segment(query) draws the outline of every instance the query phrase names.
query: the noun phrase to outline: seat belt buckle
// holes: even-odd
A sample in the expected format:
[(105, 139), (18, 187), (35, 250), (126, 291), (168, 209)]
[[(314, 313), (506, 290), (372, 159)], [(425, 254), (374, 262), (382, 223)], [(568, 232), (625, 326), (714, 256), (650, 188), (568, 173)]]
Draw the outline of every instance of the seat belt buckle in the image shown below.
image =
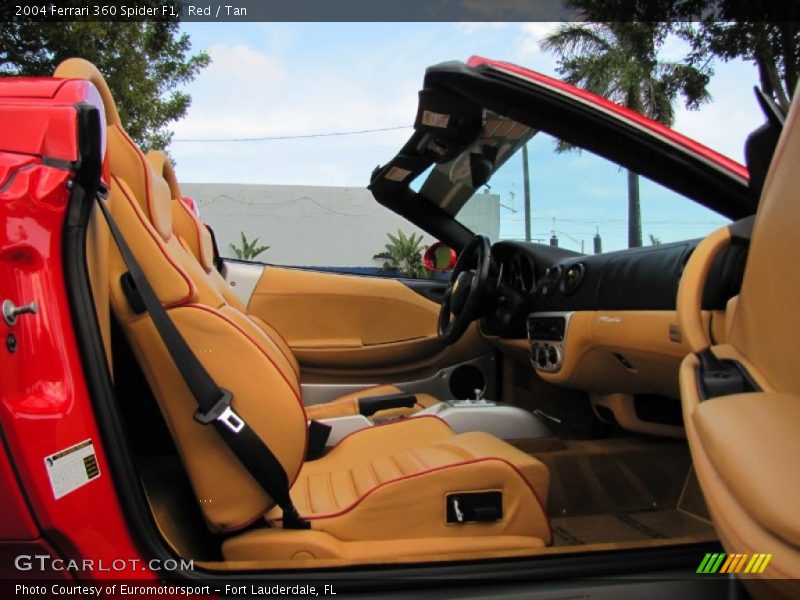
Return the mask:
[(244, 420), (233, 410), (231, 406), (233, 395), (228, 389), (220, 388), (223, 394), (221, 398), (206, 412), (198, 409), (194, 414), (194, 419), (198, 422), (204, 425), (208, 425), (216, 421), (220, 422), (234, 433), (238, 433), (244, 428), (245, 424)]
[(238, 433), (243, 429), (245, 424), (242, 418), (237, 415), (229, 406), (223, 412), (216, 420), (220, 422), (230, 429), (234, 433)]

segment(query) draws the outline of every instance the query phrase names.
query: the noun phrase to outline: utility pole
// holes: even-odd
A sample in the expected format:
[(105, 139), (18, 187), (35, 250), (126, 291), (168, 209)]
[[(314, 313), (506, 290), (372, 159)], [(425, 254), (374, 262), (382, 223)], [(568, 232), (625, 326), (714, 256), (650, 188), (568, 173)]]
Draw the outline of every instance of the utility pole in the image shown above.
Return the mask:
[(523, 174), (524, 188), (524, 209), (525, 231), (525, 242), (531, 242), (531, 215), (530, 192), (529, 169), (527, 141), (522, 147)]

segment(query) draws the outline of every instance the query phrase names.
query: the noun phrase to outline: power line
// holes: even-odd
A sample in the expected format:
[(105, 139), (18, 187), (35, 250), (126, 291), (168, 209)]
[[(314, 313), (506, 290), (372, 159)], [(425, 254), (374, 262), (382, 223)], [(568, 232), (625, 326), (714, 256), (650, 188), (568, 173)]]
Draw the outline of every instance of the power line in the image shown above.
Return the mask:
[(195, 143), (236, 142), (271, 141), (282, 140), (307, 139), (312, 138), (331, 137), (366, 134), (371, 133), (392, 131), (412, 128), (414, 125), (403, 125), (390, 127), (360, 130), (318, 133), (278, 136), (269, 136), (245, 138), (195, 138), (173, 139), (172, 142)]

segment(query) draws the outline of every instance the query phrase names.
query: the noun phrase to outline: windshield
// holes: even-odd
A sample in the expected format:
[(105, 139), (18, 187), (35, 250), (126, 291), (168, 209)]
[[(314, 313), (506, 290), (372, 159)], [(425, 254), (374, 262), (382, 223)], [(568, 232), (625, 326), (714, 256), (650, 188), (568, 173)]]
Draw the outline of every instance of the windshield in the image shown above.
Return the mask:
[[(426, 199), (439, 206), (473, 232), (488, 236), (492, 242), (503, 240), (519, 240), (558, 246), (586, 254), (613, 251), (703, 237), (730, 220), (684, 196), (646, 178), (629, 172), (615, 163), (583, 149), (567, 146), (548, 134), (536, 131), (512, 120), (488, 113), (482, 136), (464, 152), (451, 161), (431, 168), (411, 186)], [(472, 186), (469, 156), (488, 144), (499, 149), (490, 181), (476, 190)]]

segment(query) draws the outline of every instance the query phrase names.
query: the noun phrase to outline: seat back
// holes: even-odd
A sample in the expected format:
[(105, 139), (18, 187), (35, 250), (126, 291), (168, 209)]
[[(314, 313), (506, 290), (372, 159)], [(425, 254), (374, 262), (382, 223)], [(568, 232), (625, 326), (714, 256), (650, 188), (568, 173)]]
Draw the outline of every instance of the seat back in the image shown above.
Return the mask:
[[(292, 483), (304, 461), (307, 433), (306, 420), (300, 399), (300, 387), (295, 369), (268, 335), (225, 299), (208, 273), (173, 233), (173, 202), (169, 184), (156, 171), (124, 130), (118, 118), (108, 118), (109, 203), (113, 215), (163, 305), (192, 350), (216, 382), (233, 393), (233, 406), (277, 457)], [(135, 313), (122, 286), (122, 276), (128, 271), (116, 247), (109, 251), (109, 281), (112, 310), (123, 330), (155, 396), (184, 463), (203, 514), (212, 530), (236, 531), (261, 517), (274, 503), (233, 455), (213, 427), (202, 425), (193, 419), (197, 406), (147, 313)], [(82, 59), (70, 59), (61, 65), (55, 75), (91, 80), (100, 90), (109, 90), (95, 67)], [(110, 92), (103, 95), (107, 114), (117, 115)]]
[(288, 362), (295, 374), (299, 379), (300, 369), (299, 362), (285, 339), (275, 328), (258, 317), (248, 313), (247, 308), (230, 285), (217, 270), (214, 261), (213, 241), (207, 227), (184, 202), (180, 187), (171, 163), (166, 155), (160, 151), (152, 151), (147, 154), (147, 158), (155, 170), (169, 186), (172, 199), (173, 231), (189, 254), (195, 258), (206, 274), (208, 278), (227, 303), (248, 316), (249, 320), (257, 327), (265, 332)]
[(800, 224), (800, 125), (800, 103), (796, 99), (793, 103), (766, 177), (753, 230), (742, 287), (732, 320), (730, 341), (769, 381), (778, 391), (800, 394), (800, 372), (797, 349), (800, 338), (800, 321), (797, 310), (800, 293), (800, 246), (797, 239), (797, 231)]
[(794, 592), (784, 584), (800, 576), (800, 525), (794, 508), (800, 503), (800, 478), (792, 458), (800, 452), (800, 367), (797, 350), (800, 327), (796, 304), (800, 295), (800, 248), (795, 237), (800, 218), (800, 104), (796, 95), (765, 179), (753, 228), (744, 277), (737, 303), (728, 303), (729, 336), (726, 343), (713, 348), (717, 357), (733, 359), (743, 365), (760, 390), (702, 399), (698, 379), (699, 361), (696, 355), (686, 356), (681, 367), (681, 394), (685, 425), (694, 466), (717, 532), (726, 550), (740, 562), (736, 568), (755, 598), (796, 597)]

